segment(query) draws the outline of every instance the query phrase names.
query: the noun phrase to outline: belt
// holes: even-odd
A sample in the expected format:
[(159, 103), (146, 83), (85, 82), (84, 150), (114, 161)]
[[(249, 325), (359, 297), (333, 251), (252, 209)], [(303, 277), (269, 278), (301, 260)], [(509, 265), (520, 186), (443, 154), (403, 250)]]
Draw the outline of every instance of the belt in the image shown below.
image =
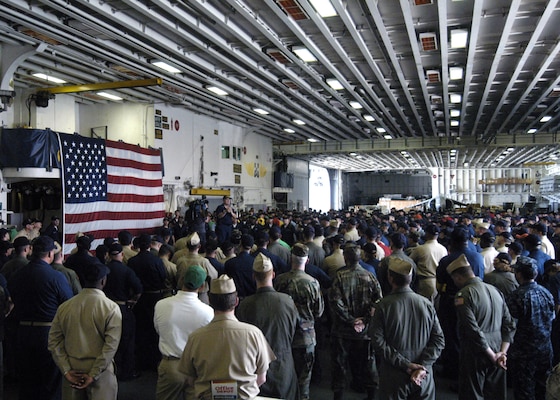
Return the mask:
[(52, 322), (38, 321), (21, 321), (20, 320), (19, 325), (24, 326), (31, 326), (44, 327), (48, 327), (52, 326)]
[(171, 361), (176, 360), (180, 360), (180, 358), (178, 357), (162, 355), (162, 359), (164, 360)]
[(419, 280), (428, 279), (434, 279), (437, 277), (433, 276), (429, 276), (417, 275), (417, 276)]
[(145, 294), (162, 294), (168, 292), (172, 292), (172, 290), (170, 289), (161, 289), (163, 290), (146, 291), (142, 292)]

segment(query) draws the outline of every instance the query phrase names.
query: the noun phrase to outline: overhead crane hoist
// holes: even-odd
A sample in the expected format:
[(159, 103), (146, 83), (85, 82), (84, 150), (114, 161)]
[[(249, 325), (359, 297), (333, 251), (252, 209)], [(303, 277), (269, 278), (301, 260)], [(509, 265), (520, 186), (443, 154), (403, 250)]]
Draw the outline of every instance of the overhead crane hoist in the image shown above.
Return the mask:
[(54, 98), (54, 94), (60, 94), (73, 93), (111, 89), (154, 86), (154, 85), (161, 86), (163, 81), (162, 78), (157, 78), (109, 82), (96, 83), (77, 85), (60, 86), (56, 87), (42, 88), (37, 91), (34, 98), (35, 103), (37, 107), (48, 107), (48, 100)]

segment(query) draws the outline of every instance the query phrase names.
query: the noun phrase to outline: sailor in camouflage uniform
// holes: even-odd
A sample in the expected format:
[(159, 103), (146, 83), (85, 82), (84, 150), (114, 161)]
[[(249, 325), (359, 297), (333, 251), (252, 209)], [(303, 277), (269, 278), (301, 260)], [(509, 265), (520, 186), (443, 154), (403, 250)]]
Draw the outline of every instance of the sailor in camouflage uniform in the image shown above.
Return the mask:
[(507, 304), (512, 316), (517, 319), (517, 328), (514, 339), (508, 354), (509, 358), (509, 370), (512, 378), (515, 400), (534, 399), (544, 399), (545, 395), (547, 378), (552, 366), (552, 347), (551, 338), (552, 324), (555, 314), (553, 297), (549, 291), (535, 282), (537, 274), (537, 266), (535, 260), (521, 255), (514, 266), (515, 276), (520, 285), (507, 299)]
[(305, 266), (307, 262), (309, 253), (308, 247), (298, 243), (292, 249), (292, 270), (278, 276), (275, 281), (274, 286), (277, 291), (290, 295), (294, 301), (299, 315), (298, 322), (292, 345), (292, 350), (298, 382), (300, 399), (309, 399), (309, 388), (315, 356), (316, 337), (315, 330), (315, 321), (323, 314), (324, 304), (319, 283), (316, 279), (305, 273)]
[(342, 399), (349, 368), (353, 379), (352, 387), (359, 391), (367, 391), (367, 400), (373, 400), (379, 381), (373, 352), (368, 334), (368, 324), (372, 314), (374, 304), (382, 298), (381, 288), (376, 278), (369, 272), (362, 268), (359, 264), (361, 252), (360, 247), (354, 244), (347, 244), (343, 252), (346, 266), (338, 270), (329, 295), (329, 303), (332, 313), (332, 357), (333, 361), (332, 386), (335, 400)]

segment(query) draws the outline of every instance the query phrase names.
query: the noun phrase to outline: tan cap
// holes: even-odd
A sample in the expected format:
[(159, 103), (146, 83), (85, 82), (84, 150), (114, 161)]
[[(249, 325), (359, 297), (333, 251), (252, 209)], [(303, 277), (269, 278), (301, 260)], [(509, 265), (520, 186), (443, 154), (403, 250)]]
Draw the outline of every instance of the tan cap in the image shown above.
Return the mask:
[(236, 292), (236, 287), (233, 279), (228, 276), (229, 275), (224, 274), (218, 278), (211, 281), (210, 289), (210, 293), (215, 294), (230, 294)]
[(477, 223), (477, 227), (480, 227), (484, 229), (488, 229), (490, 228), (490, 224), (487, 222), (482, 222), (478, 224)]
[(450, 275), (455, 271), (458, 269), (466, 267), (471, 267), (471, 266), (468, 260), (464, 254), (461, 254), (459, 257), (449, 264), (446, 270)]
[(267, 272), (273, 270), (273, 266), (272, 261), (268, 257), (261, 253), (259, 253), (255, 258), (254, 262), (253, 263), (253, 270), (256, 272)]
[(187, 243), (192, 246), (196, 246), (201, 243), (200, 238), (197, 232), (195, 232), (193, 233), (187, 237)]
[(413, 268), (412, 264), (409, 262), (403, 259), (395, 257), (389, 257), (389, 260), (388, 269), (392, 271), (401, 275), (407, 276), (412, 274)]

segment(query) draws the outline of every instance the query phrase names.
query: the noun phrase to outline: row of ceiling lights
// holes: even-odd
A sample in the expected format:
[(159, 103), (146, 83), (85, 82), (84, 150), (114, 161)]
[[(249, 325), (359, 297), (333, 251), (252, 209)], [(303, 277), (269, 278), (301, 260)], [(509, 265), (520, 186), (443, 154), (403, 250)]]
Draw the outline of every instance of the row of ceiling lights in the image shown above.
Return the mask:
[[(464, 29), (451, 29), (450, 34), (450, 48), (466, 48), (468, 40), (468, 31)], [(320, 16), (324, 18), (336, 16), (336, 12), (329, 0), (310, 0), (312, 5)], [(421, 33), (419, 36), (422, 49), (427, 51), (432, 50), (437, 50), (436, 33)], [(304, 62), (316, 62), (317, 60), (311, 52), (303, 46), (292, 46), (291, 50)], [(150, 60), (151, 64), (168, 72), (177, 74), (183, 72), (175, 67), (160, 60)], [(458, 80), (463, 79), (464, 72), (463, 67), (449, 67), (449, 80)], [(37, 73), (32, 76), (54, 83), (63, 84), (67, 81), (45, 74)], [(229, 94), (226, 90), (214, 85), (206, 85), (206, 89), (219, 96), (225, 96)], [(334, 90), (343, 90), (344, 86), (335, 78), (327, 78), (326, 83)], [(449, 93), (449, 100), (450, 104), (461, 104), (462, 98), (461, 94)], [(116, 101), (121, 101), (122, 97), (106, 92), (98, 92), (97, 95)], [(376, 132), (386, 135), (382, 136), (388, 140), (393, 138), (383, 127), (378, 127)], [(453, 108), (449, 110), (451, 118), (461, 117), (461, 110)], [(438, 70), (426, 70), (427, 82), (435, 82), (430, 79), (435, 73), (439, 74)], [(349, 105), (353, 108), (358, 110), (364, 107), (359, 101), (350, 101)], [(252, 110), (261, 115), (268, 115), (269, 111), (257, 107)], [(432, 95), (432, 102), (436, 104), (441, 103), (441, 96)], [(364, 121), (373, 122), (375, 118), (368, 114), (363, 114)], [(450, 126), (455, 127), (459, 126), (459, 119), (450, 119)], [(293, 123), (301, 126), (306, 124), (302, 119), (292, 119)], [(284, 7), (294, 2), (279, 0), (278, 3)], [(544, 123), (550, 120), (551, 116), (545, 116), (539, 121)], [(295, 129), (289, 128), (282, 129), (288, 133), (295, 133)], [(538, 129), (532, 128), (527, 133), (535, 133)], [(309, 142), (316, 142), (318, 139), (308, 138)]]
[[(336, 11), (329, 0), (310, 0), (310, 2), (318, 14), (324, 18), (332, 17), (337, 15)], [(468, 36), (467, 30), (457, 29), (451, 31), (451, 48), (465, 47)], [(315, 62), (318, 60), (305, 46), (291, 46), (291, 50), (303, 61), (307, 63)], [(170, 73), (177, 74), (183, 71), (161, 60), (150, 60), (151, 64)], [(215, 85), (206, 85), (205, 88), (211, 92), (219, 96), (226, 96), (230, 94), (227, 91)], [(62, 84), (67, 82), (63, 80), (52, 76), (42, 74), (32, 74), (35, 76), (53, 83)], [(336, 79), (330, 78), (325, 81), (333, 90), (343, 90), (344, 86)], [(453, 67), (449, 70), (451, 79), (461, 79), (463, 72), (462, 68)], [(289, 7), (294, 7), (293, 1), (283, 0), (278, 0), (278, 3), (293, 17), (295, 16), (289, 11)], [(99, 92), (96, 94), (114, 101), (121, 101), (123, 98), (107, 92)], [(379, 134), (385, 134), (383, 137), (388, 140), (393, 139), (392, 135), (388, 134), (385, 129), (381, 127), (375, 128)], [(362, 109), (363, 105), (357, 101), (350, 101), (348, 105), (357, 110)], [(450, 99), (451, 103), (461, 103), (461, 95), (451, 94)], [(263, 108), (256, 107), (252, 110), (261, 115), (268, 115), (270, 112)], [(376, 119), (371, 115), (365, 114), (361, 116), (368, 122), (372, 122)], [(300, 119), (291, 119), (297, 125), (305, 125), (305, 122)], [(295, 130), (291, 128), (284, 128), (283, 130), (288, 133), (295, 133)], [(425, 36), (430, 34), (420, 34), (420, 42), (425, 41)], [(317, 143), (317, 139), (309, 138), (308, 141)], [(458, 125), (458, 121), (452, 120), (452, 126)]]
[[(40, 79), (46, 80), (46, 81), (51, 83), (62, 84), (67, 83), (65, 80), (52, 76), (42, 73), (33, 73), (32, 76), (33, 76)], [(96, 92), (96, 95), (115, 101), (121, 101), (124, 99), (123, 98), (108, 92)]]

